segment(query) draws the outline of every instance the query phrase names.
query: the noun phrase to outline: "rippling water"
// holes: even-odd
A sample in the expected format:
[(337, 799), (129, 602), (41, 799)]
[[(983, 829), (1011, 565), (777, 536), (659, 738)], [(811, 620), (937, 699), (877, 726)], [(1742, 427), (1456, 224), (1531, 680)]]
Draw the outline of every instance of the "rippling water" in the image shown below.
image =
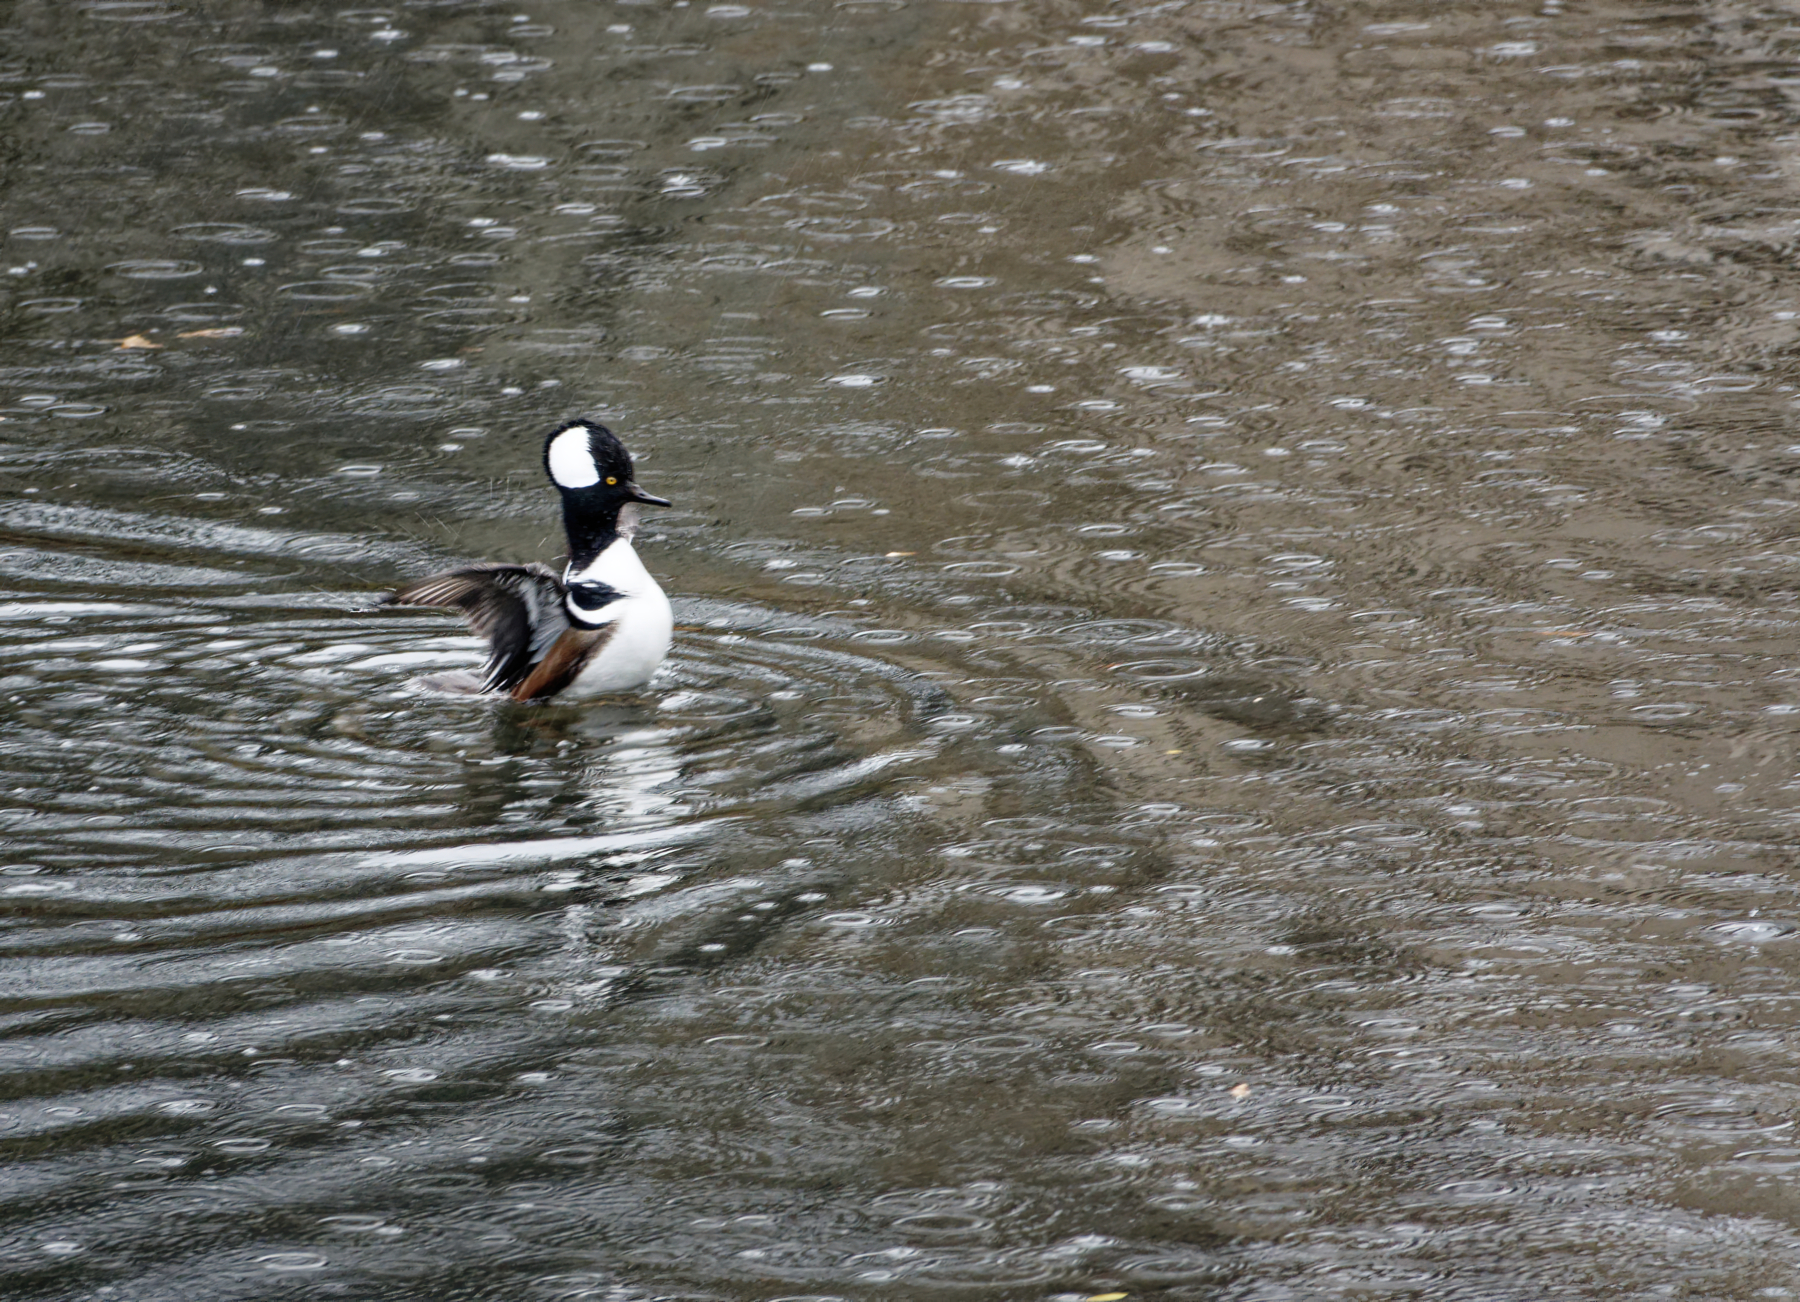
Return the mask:
[[(356, 10), (166, 0), (25, 1), (0, 12), (0, 786), (0, 1203), (0, 1292), (10, 1299), (1063, 1299), (1792, 1297), (1800, 1294), (1795, 601), (1800, 592), (1799, 29), (1776, 3), (946, 3), (413, 3)], [(677, 650), (650, 691), (598, 705), (527, 707), (433, 696), (416, 679), (481, 653), (443, 613), (375, 608), (384, 586), (461, 558), (551, 559), (561, 541), (537, 451), (551, 421), (584, 410), (610, 418), (675, 509), (653, 520), (642, 551), (677, 599)]]

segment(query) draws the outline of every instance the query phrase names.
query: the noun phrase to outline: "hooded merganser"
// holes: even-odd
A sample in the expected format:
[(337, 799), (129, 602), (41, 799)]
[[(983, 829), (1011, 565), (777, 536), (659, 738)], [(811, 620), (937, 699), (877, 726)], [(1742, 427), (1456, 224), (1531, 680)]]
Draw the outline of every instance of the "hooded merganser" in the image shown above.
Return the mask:
[(458, 608), (471, 628), (490, 642), (490, 656), (481, 677), (462, 675), (437, 680), (438, 685), (482, 692), (505, 692), (517, 701), (613, 692), (647, 683), (670, 649), (673, 625), (670, 602), (632, 548), (641, 503), (667, 507), (671, 502), (643, 491), (635, 482), (630, 454), (609, 430), (591, 421), (577, 418), (552, 431), (543, 451), (547, 475), (561, 493), (569, 560), (562, 577), (543, 565), (481, 564), (436, 575), (406, 585), (383, 599), (391, 604)]

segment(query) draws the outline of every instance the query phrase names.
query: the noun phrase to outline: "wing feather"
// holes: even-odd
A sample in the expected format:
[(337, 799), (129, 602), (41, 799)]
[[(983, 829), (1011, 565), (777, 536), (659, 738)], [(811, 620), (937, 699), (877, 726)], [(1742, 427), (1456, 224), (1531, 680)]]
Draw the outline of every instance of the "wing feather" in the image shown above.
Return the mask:
[(453, 608), (460, 611), (470, 628), (489, 642), (490, 652), (482, 683), (482, 691), (511, 691), (526, 679), (571, 626), (565, 607), (565, 588), (559, 576), (542, 565), (485, 564), (433, 575), (404, 586), (384, 599), (390, 604)]

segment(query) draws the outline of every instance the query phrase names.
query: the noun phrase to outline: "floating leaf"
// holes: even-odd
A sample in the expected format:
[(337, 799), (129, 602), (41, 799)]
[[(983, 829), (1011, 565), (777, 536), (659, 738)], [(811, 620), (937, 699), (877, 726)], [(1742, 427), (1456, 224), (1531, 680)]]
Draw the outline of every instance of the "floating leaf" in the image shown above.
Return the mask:
[(134, 349), (160, 349), (165, 346), (153, 341), (141, 334), (132, 334), (120, 340), (117, 346), (119, 350)]
[(239, 336), (245, 333), (244, 329), (240, 327), (218, 327), (182, 332), (177, 337), (182, 339), (201, 338), (207, 339), (218, 338), (230, 338)]

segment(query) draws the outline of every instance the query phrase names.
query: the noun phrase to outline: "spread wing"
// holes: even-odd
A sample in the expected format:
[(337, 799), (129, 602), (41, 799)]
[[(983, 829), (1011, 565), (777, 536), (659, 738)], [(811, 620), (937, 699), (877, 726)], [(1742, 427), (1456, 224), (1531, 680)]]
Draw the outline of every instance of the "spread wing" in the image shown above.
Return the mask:
[(472, 630), (489, 641), (490, 653), (480, 690), (511, 692), (524, 682), (570, 628), (562, 580), (552, 571), (540, 565), (483, 564), (436, 575), (407, 584), (384, 599), (391, 604), (454, 608), (460, 610)]

